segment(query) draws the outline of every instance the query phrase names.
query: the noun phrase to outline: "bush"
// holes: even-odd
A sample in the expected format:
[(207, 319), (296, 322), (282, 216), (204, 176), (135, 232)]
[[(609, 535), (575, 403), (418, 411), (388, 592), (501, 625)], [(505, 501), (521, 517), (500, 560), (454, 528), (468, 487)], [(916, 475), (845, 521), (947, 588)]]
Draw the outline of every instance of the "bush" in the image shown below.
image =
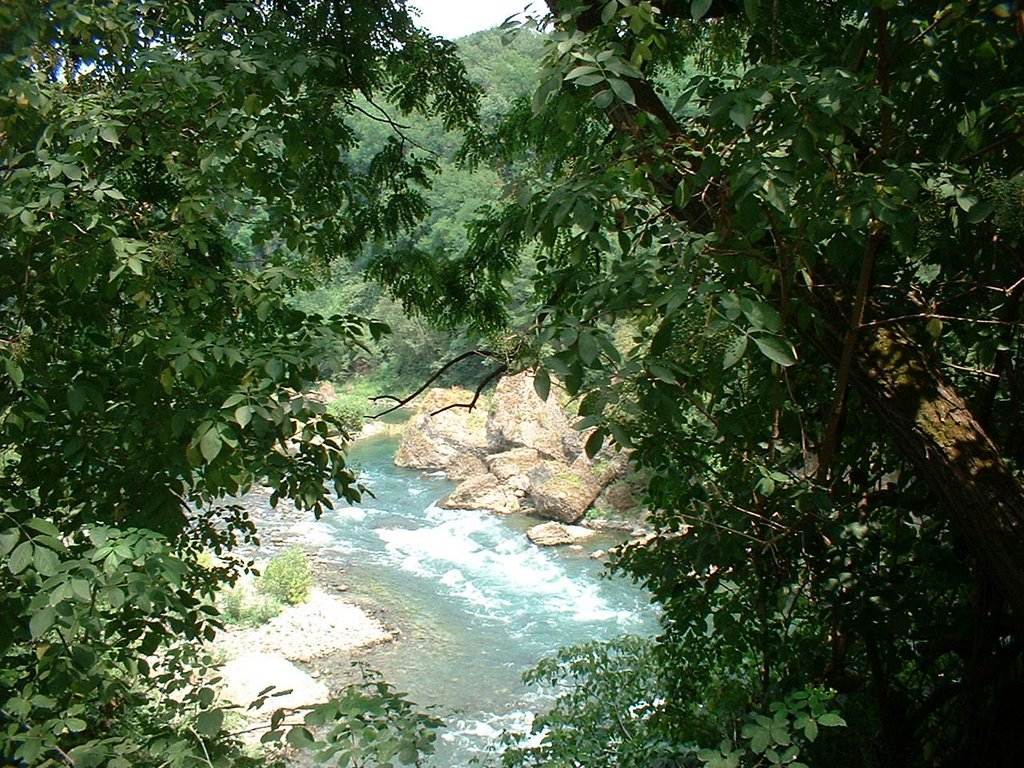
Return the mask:
[(251, 590), (242, 583), (221, 593), (220, 604), (221, 615), (228, 624), (250, 627), (260, 626), (276, 616), (282, 611), (282, 603), (274, 597), (257, 592)]
[(365, 422), (365, 406), (360, 405), (359, 400), (363, 398), (338, 397), (327, 405), (328, 413), (337, 419), (341, 428), (350, 435), (358, 435)]
[(308, 600), (313, 581), (308, 560), (300, 548), (291, 546), (288, 550), (273, 557), (268, 564), (259, 583), (259, 589), (266, 595), (288, 604), (295, 605)]

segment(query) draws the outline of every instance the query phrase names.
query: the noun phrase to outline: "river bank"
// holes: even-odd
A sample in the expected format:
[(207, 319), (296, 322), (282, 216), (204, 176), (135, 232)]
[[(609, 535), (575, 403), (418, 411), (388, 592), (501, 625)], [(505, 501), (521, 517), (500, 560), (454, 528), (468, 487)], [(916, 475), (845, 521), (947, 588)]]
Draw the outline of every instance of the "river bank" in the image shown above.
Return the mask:
[[(522, 685), (521, 673), (566, 643), (613, 638), (625, 632), (653, 632), (657, 624), (642, 592), (629, 583), (602, 578), (603, 566), (590, 558), (594, 550), (610, 548), (629, 533), (599, 533), (574, 546), (540, 547), (527, 539), (527, 530), (543, 521), (525, 514), (503, 515), (481, 510), (449, 509), (439, 504), (457, 485), (437, 473), (394, 466), (399, 431), (389, 426), (384, 436), (370, 434), (353, 442), (350, 463), (375, 496), (354, 507), (342, 504), (318, 521), (284, 502), (271, 509), (268, 490), (258, 489), (241, 500), (259, 529), (260, 547), (240, 552), (260, 565), (292, 546), (300, 546), (309, 559), (318, 595), (308, 613), (291, 608), (257, 631), (234, 629), (224, 632), (228, 649), (220, 653), (227, 669), (247, 680), (260, 680), (255, 694), (271, 683), (265, 677), (283, 661), (307, 678), (312, 696), (325, 697), (360, 679), (354, 661), (376, 670), (421, 706), (435, 706), (451, 726), (442, 734), (432, 766), (461, 766), (484, 750), (504, 728), (524, 728), (547, 699)], [(314, 638), (338, 635), (338, 642), (320, 643)], [(345, 605), (337, 617), (329, 606)], [(226, 666), (246, 655), (249, 662)]]

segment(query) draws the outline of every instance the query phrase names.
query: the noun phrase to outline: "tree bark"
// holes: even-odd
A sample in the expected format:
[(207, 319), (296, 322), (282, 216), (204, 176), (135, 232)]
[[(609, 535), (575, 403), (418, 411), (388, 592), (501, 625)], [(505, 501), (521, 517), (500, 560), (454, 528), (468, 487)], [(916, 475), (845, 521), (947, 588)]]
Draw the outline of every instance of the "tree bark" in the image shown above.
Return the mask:
[[(928, 353), (898, 329), (879, 326), (860, 330), (860, 342), (851, 371), (851, 384), (879, 420), (882, 430), (913, 465), (942, 504), (957, 533), (963, 537), (982, 571), (1008, 602), (1024, 612), (1024, 488), (1005, 462), (964, 398), (938, 369)], [(811, 299), (825, 318), (817, 334), (806, 337), (832, 365), (838, 367), (849, 323), (834, 295), (819, 288)]]

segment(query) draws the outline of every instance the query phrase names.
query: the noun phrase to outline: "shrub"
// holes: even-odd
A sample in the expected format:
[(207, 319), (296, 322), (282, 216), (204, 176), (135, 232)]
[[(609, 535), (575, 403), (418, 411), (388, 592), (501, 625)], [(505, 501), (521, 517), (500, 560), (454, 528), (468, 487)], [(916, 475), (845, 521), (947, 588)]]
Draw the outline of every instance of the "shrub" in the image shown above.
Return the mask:
[(282, 603), (273, 596), (251, 591), (244, 583), (221, 592), (220, 605), (221, 615), (228, 624), (250, 627), (260, 626), (276, 616), (282, 611)]
[(313, 581), (308, 560), (300, 548), (292, 547), (273, 557), (268, 564), (259, 583), (259, 589), (266, 595), (288, 604), (295, 605), (308, 600)]
[(342, 396), (327, 404), (327, 412), (337, 419), (341, 428), (350, 435), (357, 435), (361, 430), (365, 422), (365, 404), (366, 399), (352, 396)]

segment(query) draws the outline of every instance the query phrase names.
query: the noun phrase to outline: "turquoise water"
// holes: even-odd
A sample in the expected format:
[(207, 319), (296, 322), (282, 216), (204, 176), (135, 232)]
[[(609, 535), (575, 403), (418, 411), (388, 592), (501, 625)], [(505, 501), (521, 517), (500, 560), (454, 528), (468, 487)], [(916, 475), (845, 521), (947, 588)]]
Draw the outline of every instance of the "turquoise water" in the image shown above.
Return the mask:
[[(397, 642), (373, 651), (368, 661), (419, 705), (434, 705), (450, 726), (441, 736), (434, 766), (461, 766), (490, 746), (504, 727), (528, 727), (531, 712), (543, 707), (547, 694), (522, 685), (521, 673), (562, 646), (589, 640), (657, 632), (656, 615), (643, 591), (624, 579), (605, 577), (603, 565), (590, 559), (587, 552), (535, 547), (523, 534), (537, 520), (439, 508), (435, 503), (454, 487), (445, 479), (395, 467), (391, 461), (397, 444), (392, 438), (360, 442), (350, 458), (376, 496), (355, 507), (341, 508), (325, 516), (326, 526), (318, 527), (319, 545), (345, 564), (353, 596), (382, 607), (403, 632)], [(601, 548), (614, 544), (613, 538), (596, 543)]]

